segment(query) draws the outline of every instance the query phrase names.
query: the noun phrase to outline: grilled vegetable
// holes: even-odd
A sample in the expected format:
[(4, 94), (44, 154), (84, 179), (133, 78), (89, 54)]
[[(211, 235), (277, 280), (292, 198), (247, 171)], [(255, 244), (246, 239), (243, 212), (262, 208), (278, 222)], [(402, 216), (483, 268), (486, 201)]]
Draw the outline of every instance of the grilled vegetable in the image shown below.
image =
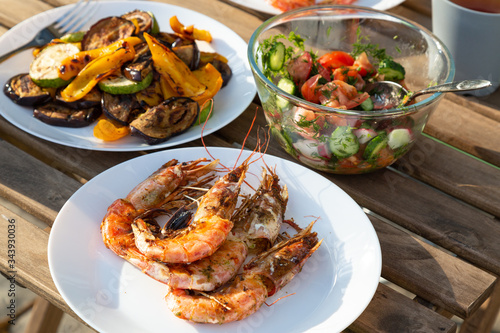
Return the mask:
[(222, 79), (221, 75), (213, 65), (208, 64), (203, 67), (192, 72), (199, 82), (207, 87), (207, 88), (203, 94), (193, 97), (193, 99), (202, 105), (208, 100), (213, 98), (222, 87)]
[(102, 92), (96, 87), (80, 99), (73, 102), (67, 102), (62, 99), (61, 94), (61, 90), (57, 91), (55, 98), (59, 103), (67, 106), (73, 109), (83, 109), (100, 106), (101, 104)]
[(24, 106), (32, 106), (38, 104), (42, 104), (47, 102), (51, 99), (51, 95), (48, 91), (44, 90), (35, 84), (27, 73), (23, 73), (25, 74), (20, 74), (13, 77), (7, 81), (4, 87), (4, 91), (5, 95), (15, 102), (16, 104)]
[(152, 83), (153, 75), (151, 70), (148, 75), (140, 82), (130, 80), (120, 73), (121, 74), (117, 74), (111, 75), (99, 81), (98, 86), (102, 91), (112, 94), (133, 94), (146, 88)]
[(192, 25), (186, 27), (180, 22), (176, 16), (172, 16), (170, 19), (170, 25), (173, 31), (181, 35), (183, 38), (195, 40), (200, 40), (208, 42), (212, 42), (212, 37), (209, 31), (197, 29)]
[(182, 45), (183, 41), (183, 39), (177, 35), (172, 33), (162, 32), (161, 32), (154, 36), (159, 42), (169, 48), (171, 48), (177, 46)]
[(103, 78), (109, 75), (114, 71), (122, 66), (126, 62), (134, 58), (135, 52), (133, 47), (130, 47), (128, 43), (123, 42), (123, 47), (119, 48), (113, 53), (104, 55), (91, 61), (77, 76), (61, 93), (62, 99), (67, 102), (71, 102), (80, 99), (92, 89)]
[(84, 31), (77, 31), (79, 32), (74, 32), (68, 33), (64, 35), (59, 39), (62, 41), (68, 43), (76, 43), (81, 42), (85, 33)]
[(135, 10), (120, 16), (123, 18), (130, 21), (135, 25), (136, 29), (135, 34), (139, 35), (144, 32), (151, 33), (153, 26), (153, 18), (150, 13), (139, 10)]
[(101, 140), (106, 141), (114, 141), (126, 136), (131, 132), (129, 126), (125, 126), (119, 125), (109, 119), (103, 118), (105, 119), (100, 119), (94, 128), (93, 133), (95, 137)]
[(181, 96), (190, 97), (192, 98), (203, 94), (207, 89), (206, 85), (201, 84), (186, 65), (176, 56), (174, 52), (160, 43), (153, 37), (146, 33), (144, 35), (150, 49), (152, 56), (154, 68), (165, 78), (176, 93)]
[(182, 133), (190, 127), (198, 117), (199, 109), (199, 104), (190, 98), (182, 97), (172, 97), (157, 106), (151, 108), (141, 115), (135, 120), (131, 122), (130, 126), (132, 131), (132, 135), (142, 137), (148, 144), (153, 145), (161, 143), (165, 141), (172, 136)]
[(33, 113), (34, 117), (49, 125), (67, 127), (84, 127), (89, 125), (95, 121), (102, 113), (100, 107), (94, 107), (86, 109), (75, 110), (55, 102), (48, 102), (50, 103), (35, 107)]
[(129, 37), (101, 48), (79, 52), (62, 60), (58, 68), (58, 77), (64, 80), (69, 80), (74, 77), (91, 61), (101, 56), (115, 52), (119, 48), (123, 47), (124, 42), (128, 43), (129, 46), (134, 47), (142, 42), (141, 38), (135, 37)]
[(200, 53), (196, 43), (193, 42), (188, 44), (177, 46), (172, 48), (172, 51), (188, 66), (190, 70), (194, 70), (198, 68), (200, 61)]
[(132, 36), (136, 29), (134, 23), (124, 18), (118, 17), (108, 17), (99, 21), (92, 26), (89, 29), (84, 36), (81, 42), (82, 50), (91, 50), (107, 46), (119, 40)]
[(134, 81), (140, 81), (144, 80), (147, 75), (152, 72), (153, 68), (151, 54), (148, 47), (147, 43), (144, 42), (135, 46), (134, 46), (136, 54), (133, 60), (122, 68), (122, 72), (127, 79)]
[(114, 95), (106, 93), (103, 93), (102, 96), (101, 104), (103, 112), (107, 117), (117, 122), (121, 125), (127, 125), (141, 113), (144, 111), (137, 100), (135, 95), (126, 94), (120, 95)]
[(73, 44), (65, 43), (60, 43), (45, 47), (34, 59), (30, 66), (29, 74), (34, 83), (41, 87), (55, 88), (67, 85), (69, 81), (59, 77), (58, 71), (60, 63), (65, 59), (79, 52), (80, 52), (79, 48)]
[(146, 88), (140, 91), (135, 94), (137, 99), (142, 106), (146, 107), (150, 107), (155, 106), (161, 103), (165, 98), (162, 92), (160, 81), (160, 76), (157, 72), (153, 72), (153, 80), (151, 84)]

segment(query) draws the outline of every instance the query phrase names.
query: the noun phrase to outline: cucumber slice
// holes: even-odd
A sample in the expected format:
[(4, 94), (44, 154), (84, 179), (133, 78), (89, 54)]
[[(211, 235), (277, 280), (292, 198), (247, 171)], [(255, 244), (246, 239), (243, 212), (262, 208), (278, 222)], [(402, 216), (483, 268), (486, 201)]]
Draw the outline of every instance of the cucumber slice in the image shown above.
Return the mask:
[(359, 151), (359, 144), (358, 139), (354, 133), (352, 132), (352, 128), (349, 126), (338, 126), (332, 134), (329, 140), (329, 147), (332, 153), (339, 158), (346, 158), (351, 156), (355, 154)]
[(372, 111), (374, 107), (374, 104), (371, 98), (370, 97), (368, 98), (360, 104), (361, 109), (365, 111)]
[(387, 135), (383, 134), (380, 134), (374, 138), (370, 141), (368, 143), (363, 154), (363, 158), (366, 160), (374, 160), (377, 158), (380, 151), (387, 146), (388, 138), (387, 140)]
[(404, 146), (405, 146), (410, 143), (411, 139), (411, 134), (410, 130), (405, 128), (400, 128), (402, 129), (395, 129), (391, 131), (388, 135), (388, 144), (391, 149), (395, 150)]
[(29, 75), (34, 83), (41, 87), (48, 88), (58, 88), (67, 85), (70, 81), (59, 78), (58, 73), (58, 69), (62, 61), (66, 58), (80, 52), (80, 50), (76, 45), (67, 43), (59, 43), (61, 44), (56, 44), (45, 47), (34, 59), (30, 66)]
[(385, 78), (385, 80), (393, 81), (397, 81), (402, 80), (405, 78), (405, 71), (404, 67), (400, 64), (392, 60), (388, 59), (383, 59), (379, 64), (379, 73), (384, 74)]
[(118, 75), (112, 75), (105, 78), (98, 83), (98, 87), (103, 91), (112, 94), (130, 94), (138, 92), (148, 87), (151, 83), (153, 79), (153, 72), (151, 72), (141, 81), (133, 81), (128, 79), (124, 76), (122, 74)]
[(283, 43), (279, 42), (275, 43), (277, 44), (274, 44), (269, 52), (268, 62), (268, 66), (271, 70), (276, 71), (278, 71), (282, 69), (284, 65), (285, 57), (285, 47)]
[[(283, 78), (278, 82), (277, 87), (291, 95), (294, 95), (296, 91), (296, 87), (293, 81), (289, 79), (285, 78)], [(277, 96), (276, 101), (277, 106), (281, 109), (282, 109), (288, 106), (289, 102), (283, 98), (279, 96)]]

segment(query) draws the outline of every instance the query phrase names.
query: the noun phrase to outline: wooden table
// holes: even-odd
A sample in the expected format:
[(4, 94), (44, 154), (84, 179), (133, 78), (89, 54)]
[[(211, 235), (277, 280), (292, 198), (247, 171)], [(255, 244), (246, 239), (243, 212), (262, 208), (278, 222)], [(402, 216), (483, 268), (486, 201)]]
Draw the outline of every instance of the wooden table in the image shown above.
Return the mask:
[[(500, 271), (500, 109), (500, 90), (490, 96), (478, 99), (448, 94), (442, 101), (425, 128), (425, 135), (407, 155), (390, 168), (370, 174), (357, 176), (324, 175), (344, 190), (366, 209), (380, 239), (383, 257), (382, 277), (402, 288), (397, 290), (381, 283), (370, 305), (347, 330), (354, 332), (456, 332), (456, 324), (449, 318), (456, 316), (465, 319), (460, 332), (489, 332), (500, 307), (500, 284), (496, 281)], [(7, 239), (9, 221), (15, 220), (16, 236), (16, 282), (30, 289), (39, 295), (30, 327), (44, 327), (46, 331), (53, 331), (63, 311), (75, 316), (58, 292), (51, 278), (47, 260), (47, 244), (51, 225), (65, 201), (88, 180), (110, 167), (144, 153), (109, 153), (75, 149), (47, 142), (27, 134), (0, 117), (0, 222), (2, 229), (0, 240), (0, 265), (2, 273), (9, 275)], [(225, 24), (247, 41), (255, 29), (262, 23), (265, 16), (218, 0), (166, 0), (165, 2), (194, 9)], [(76, 1), (70, 0), (0, 0), (0, 34), (17, 23), (45, 10)], [(259, 102), (257, 97), (244, 113), (230, 125), (205, 138), (206, 145), (227, 146), (241, 143)], [(431, 29), (431, 0), (408, 0), (389, 11), (416, 21)], [(290, 159), (272, 140), (268, 153)], [(257, 124), (266, 125), (262, 112), (258, 112)], [(181, 146), (201, 146), (200, 140)]]

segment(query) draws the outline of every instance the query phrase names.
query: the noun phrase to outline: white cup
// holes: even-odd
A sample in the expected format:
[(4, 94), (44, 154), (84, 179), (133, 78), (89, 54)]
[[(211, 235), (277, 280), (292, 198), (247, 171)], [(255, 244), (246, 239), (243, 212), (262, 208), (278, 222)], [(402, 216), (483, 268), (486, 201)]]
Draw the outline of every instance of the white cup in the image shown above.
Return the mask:
[[(493, 82), (491, 87), (468, 93), (477, 96), (485, 96), (495, 91), (500, 86), (500, 13), (492, 13), (469, 9), (447, 0), (432, 0), (432, 31), (448, 48), (452, 54), (456, 69), (455, 81), (470, 79), (485, 79)], [(468, 1), (475, 5), (481, 1)]]

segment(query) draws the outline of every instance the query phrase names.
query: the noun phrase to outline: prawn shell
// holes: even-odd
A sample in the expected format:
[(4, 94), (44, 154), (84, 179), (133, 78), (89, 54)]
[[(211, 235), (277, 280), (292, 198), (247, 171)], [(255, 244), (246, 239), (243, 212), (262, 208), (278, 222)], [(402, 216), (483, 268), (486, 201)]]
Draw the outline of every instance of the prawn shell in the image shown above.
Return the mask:
[(248, 274), (257, 274), (265, 278), (268, 288), (268, 296), (272, 296), (290, 281), (300, 271), (307, 260), (317, 249), (322, 242), (318, 240), (316, 232), (310, 233), (313, 223), (293, 237), (285, 241), (280, 242), (267, 251), (260, 254), (252, 259), (244, 268), (244, 272)]
[(256, 312), (264, 303), (267, 296), (267, 291), (266, 287), (258, 276), (252, 276), (238, 275), (229, 286), (220, 291), (210, 294), (225, 306), (223, 306), (211, 298), (203, 296), (190, 295), (189, 291), (181, 289), (175, 289), (170, 291), (165, 297), (167, 303), (167, 307), (179, 318), (199, 323), (206, 323), (219, 324), (241, 320)]

